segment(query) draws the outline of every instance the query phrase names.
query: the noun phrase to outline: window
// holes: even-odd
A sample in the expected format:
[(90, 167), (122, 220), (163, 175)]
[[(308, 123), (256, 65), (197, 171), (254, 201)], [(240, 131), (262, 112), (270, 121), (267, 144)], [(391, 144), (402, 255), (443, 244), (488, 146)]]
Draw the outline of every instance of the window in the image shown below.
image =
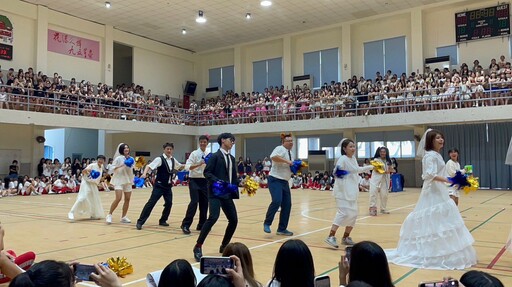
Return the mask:
[(366, 79), (374, 79), (376, 72), (380, 72), (383, 76), (387, 70), (391, 70), (393, 74), (401, 75), (401, 73), (406, 73), (406, 59), (407, 55), (406, 50), (406, 40), (405, 36), (364, 43), (364, 74)]
[(320, 150), (320, 138), (308, 138), (308, 150)]
[(298, 138), (297, 141), (297, 147), (298, 155), (297, 155), (299, 159), (307, 159), (308, 157), (308, 139), (306, 138)]
[(444, 56), (449, 56), (450, 58), (450, 65), (458, 65), (458, 52), (457, 45), (450, 45), (452, 46), (448, 46), (440, 47), (436, 48), (436, 53), (437, 57)]
[(322, 150), (326, 151), (326, 156), (327, 154), (328, 159), (334, 159), (334, 148), (332, 147), (322, 147)]
[(222, 88), (222, 92), (228, 91), (230, 90), (234, 90), (234, 66), (228, 66), (224, 67), (209, 69), (209, 87), (217, 87)]
[(338, 48), (330, 49), (312, 52), (304, 53), (304, 74), (313, 76), (313, 88), (320, 88), (325, 82), (329, 83), (332, 81), (339, 81), (340, 77), (339, 72), (339, 57)]
[(415, 141), (389, 141), (385, 142), (381, 141), (374, 141), (372, 142), (357, 142), (357, 157), (361, 159), (366, 158), (372, 158), (375, 154), (378, 147), (385, 146), (389, 149), (390, 157), (401, 158), (415, 158)]
[(253, 91), (262, 93), (266, 88), (271, 86), (276, 87), (280, 87), (282, 84), (283, 73), (282, 62), (282, 58), (274, 58), (276, 59), (271, 59), (253, 62)]
[[(216, 142), (210, 142), (207, 146), (205, 150), (206, 153), (209, 154), (207, 153), (217, 152), (220, 148), (219, 144)], [(234, 156), (236, 159), (235, 150), (235, 145), (237, 144), (233, 144), (231, 150), (230, 149), (230, 154)]]

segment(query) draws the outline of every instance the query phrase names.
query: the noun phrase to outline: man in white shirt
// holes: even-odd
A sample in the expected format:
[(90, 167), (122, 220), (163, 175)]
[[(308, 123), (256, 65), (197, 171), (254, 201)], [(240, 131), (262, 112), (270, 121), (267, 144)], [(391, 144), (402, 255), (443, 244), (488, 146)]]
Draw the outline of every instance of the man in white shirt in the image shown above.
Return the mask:
[(182, 222), (181, 228), (184, 234), (190, 234), (190, 228), (199, 204), (199, 221), (196, 230), (200, 231), (203, 225), (206, 221), (208, 206), (207, 181), (203, 174), (204, 169), (206, 166), (205, 160), (206, 154), (206, 148), (209, 141), (209, 137), (205, 135), (199, 136), (199, 148), (192, 152), (186, 162), (185, 169), (189, 170), (189, 180), (190, 178), (189, 186), (190, 202), (187, 209), (186, 214)]
[(293, 139), (291, 134), (281, 134), (282, 145), (276, 147), (273, 151), (270, 157), (272, 161), (272, 165), (268, 179), (268, 185), (272, 200), (268, 208), (264, 222), (264, 232), (271, 233), (270, 227), (279, 208), (281, 208), (279, 223), (276, 235), (292, 236), (294, 233), (287, 230), (291, 208), (291, 196), (289, 182), (292, 174), (290, 167), (293, 163), (293, 159), (291, 151), (293, 144)]
[(172, 192), (172, 177), (176, 170), (181, 170), (185, 166), (180, 163), (172, 156), (174, 149), (173, 143), (165, 143), (163, 146), (164, 152), (162, 155), (156, 158), (145, 168), (141, 178), (145, 178), (150, 169), (153, 170), (157, 169), (157, 174), (152, 193), (147, 203), (146, 203), (136, 224), (136, 229), (141, 230), (143, 225), (149, 217), (153, 208), (160, 198), (163, 196), (165, 202), (161, 217), (159, 221), (159, 226), (170, 226), (167, 222), (171, 210), (173, 197)]

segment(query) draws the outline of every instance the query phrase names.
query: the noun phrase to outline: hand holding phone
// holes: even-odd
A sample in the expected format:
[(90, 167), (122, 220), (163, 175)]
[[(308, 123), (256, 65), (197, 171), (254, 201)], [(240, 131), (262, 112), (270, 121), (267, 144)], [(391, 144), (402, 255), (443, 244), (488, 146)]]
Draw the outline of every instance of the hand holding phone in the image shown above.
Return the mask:
[(350, 246), (347, 246), (345, 249), (345, 258), (348, 263), (350, 263), (352, 248), (354, 247)]
[(226, 269), (234, 269), (234, 260), (229, 257), (215, 257), (203, 256), (200, 261), (200, 270), (201, 274), (227, 274)]
[(94, 265), (76, 264), (74, 268), (75, 272), (75, 276), (78, 280), (83, 281), (93, 281), (89, 278), (92, 273), (96, 273), (96, 269)]
[(323, 276), (318, 276), (314, 278), (314, 287), (329, 287), (331, 286), (330, 281), (330, 277), (327, 275)]
[(458, 287), (459, 285), (458, 281), (454, 279), (448, 279), (450, 280), (435, 281), (427, 282), (423, 282), (419, 283), (418, 287)]

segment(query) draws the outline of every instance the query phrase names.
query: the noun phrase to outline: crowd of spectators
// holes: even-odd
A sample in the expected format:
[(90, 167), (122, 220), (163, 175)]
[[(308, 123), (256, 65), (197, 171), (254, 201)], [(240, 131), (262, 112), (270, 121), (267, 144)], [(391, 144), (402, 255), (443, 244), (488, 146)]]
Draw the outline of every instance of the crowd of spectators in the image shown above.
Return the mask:
[(476, 59), (470, 68), (465, 62), (457, 69), (431, 69), (426, 67), (422, 74), (418, 70), (408, 75), (404, 73), (398, 75), (389, 70), (384, 74), (377, 73), (373, 79), (354, 76), (346, 81), (325, 83), (318, 90), (304, 85), (289, 89), (283, 86), (269, 87), (259, 92), (238, 92), (228, 91), (221, 97), (192, 101), (188, 108), (184, 108), (182, 101), (174, 101), (168, 96), (156, 96), (139, 85), (119, 85), (113, 88), (101, 83), (94, 85), (84, 80), (78, 83), (73, 77), (68, 84), (56, 73), (51, 77), (39, 73), (35, 74), (31, 67), (26, 71), (19, 69), (17, 73), (11, 67), (5, 76), (0, 71), (0, 108), (6, 108), (73, 115), (188, 125), (210, 125), (299, 120), (436, 110), (502, 105), (508, 105), (512, 83), (512, 70), (510, 62), (506, 61), (505, 56), (501, 56), (499, 61), (492, 59), (490, 64), (483, 67)]

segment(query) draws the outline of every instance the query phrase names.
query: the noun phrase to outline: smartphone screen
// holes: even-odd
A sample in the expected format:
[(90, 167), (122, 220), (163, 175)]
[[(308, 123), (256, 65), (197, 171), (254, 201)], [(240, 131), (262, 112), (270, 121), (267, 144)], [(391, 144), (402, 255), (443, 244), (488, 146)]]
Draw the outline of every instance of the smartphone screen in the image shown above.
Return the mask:
[(440, 281), (434, 282), (436, 281), (428, 282), (423, 282), (418, 285), (420, 287), (458, 287), (459, 285), (458, 281), (453, 279), (445, 281)]
[(96, 269), (94, 265), (77, 264), (76, 266), (75, 264), (75, 276), (78, 280), (85, 281), (92, 281), (90, 278), (90, 274), (92, 273), (96, 273)]
[(314, 282), (314, 287), (330, 287), (330, 277), (328, 276), (317, 276), (319, 277), (315, 277)]
[(228, 257), (213, 257), (203, 256), (200, 261), (200, 272), (203, 274), (227, 274), (226, 270), (227, 268), (232, 269), (234, 269), (234, 263), (232, 259)]
[(347, 246), (345, 249), (345, 257), (348, 263), (349, 262), (350, 262), (352, 247), (353, 246)]

